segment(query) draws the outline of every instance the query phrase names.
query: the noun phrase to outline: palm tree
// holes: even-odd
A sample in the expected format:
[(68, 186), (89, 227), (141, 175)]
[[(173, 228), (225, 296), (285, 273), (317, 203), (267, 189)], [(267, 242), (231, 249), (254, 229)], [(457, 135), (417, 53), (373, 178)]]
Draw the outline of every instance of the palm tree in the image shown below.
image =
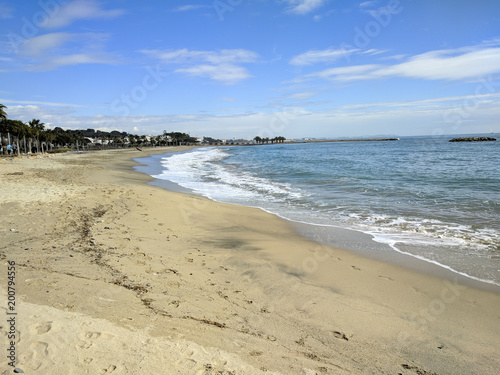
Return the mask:
[(255, 136), (253, 140), (258, 144), (262, 142), (262, 138), (258, 136)]
[[(33, 119), (27, 124), (29, 125), (31, 129), (30, 134), (34, 136), (36, 140), (36, 147), (38, 153), (39, 151), (39, 140), (41, 132), (43, 132), (44, 128), (45, 128), (45, 124), (40, 122), (41, 121), (37, 119)], [(29, 149), (31, 152), (31, 147), (32, 139), (33, 138), (29, 137)]]
[[(7, 119), (7, 115), (4, 109), (7, 108), (7, 107), (1, 104), (0, 105), (0, 122)], [(2, 128), (0, 125), (0, 148), (3, 148), (3, 153), (6, 154), (6, 148), (4, 147), (3, 140), (2, 132), (1, 128)]]
[[(11, 146), (16, 139), (16, 148), (19, 155), (19, 151), (20, 153), (19, 146), (19, 137), (27, 133), (28, 128), (25, 124), (18, 120), (3, 119), (0, 122), (0, 133), (6, 133), (11, 135), (10, 139), (6, 142), (10, 142)], [(4, 147), (4, 154), (8, 153), (6, 147)]]
[(1, 104), (0, 105), (0, 121), (8, 119), (7, 118), (7, 113), (3, 110), (7, 108), (7, 107)]
[(161, 146), (162, 139), (161, 135), (159, 135), (154, 138), (156, 143), (156, 146)]

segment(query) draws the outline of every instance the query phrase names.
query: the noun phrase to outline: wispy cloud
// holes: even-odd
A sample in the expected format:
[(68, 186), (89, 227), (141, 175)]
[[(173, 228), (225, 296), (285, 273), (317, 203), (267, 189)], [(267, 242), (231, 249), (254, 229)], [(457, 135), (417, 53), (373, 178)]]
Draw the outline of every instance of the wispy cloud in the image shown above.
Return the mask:
[(212, 6), (206, 5), (198, 5), (188, 4), (186, 5), (178, 6), (171, 11), (176, 12), (182, 12), (198, 10), (199, 9), (209, 8)]
[(292, 99), (296, 100), (301, 101), (307, 100), (317, 95), (319, 93), (315, 91), (305, 91), (303, 92), (299, 92), (288, 95), (289, 98)]
[(307, 14), (317, 9), (322, 6), (325, 2), (325, 0), (286, 0), (290, 5), (287, 11), (292, 14), (303, 15)]
[(6, 5), (0, 3), (0, 19), (6, 19), (13, 18), (13, 15), (14, 9)]
[(141, 52), (155, 58), (159, 59), (162, 63), (180, 65), (174, 72), (192, 76), (203, 77), (225, 84), (235, 84), (252, 76), (248, 70), (239, 64), (255, 62), (259, 56), (254, 52), (248, 50), (240, 49), (213, 51), (204, 51), (183, 49), (162, 51), (158, 50), (143, 50)]
[(442, 103), (447, 106), (451, 104), (463, 102), (469, 99), (473, 99), (477, 101), (486, 103), (491, 101), (498, 102), (500, 101), (500, 93), (486, 93), (488, 94), (461, 95), (463, 96), (444, 97), (418, 100), (404, 101), (382, 102), (345, 105), (337, 107), (346, 110), (354, 110), (368, 108), (397, 107), (419, 107), (421, 108), (429, 106), (434, 106), (435, 104)]
[[(466, 99), (473, 96), (458, 96), (410, 101), (369, 103), (335, 106), (312, 112), (303, 107), (291, 107), (281, 112), (290, 121), (283, 135), (289, 138), (304, 136), (303, 131), (304, 121), (308, 122), (308, 137), (348, 136), (373, 134), (376, 124), (385, 124), (384, 133), (414, 135), (431, 134), (436, 126), (436, 118), (441, 118), (445, 111), (454, 109)], [(189, 131), (196, 134), (224, 138), (229, 136), (252, 138), (262, 130), (262, 124), (269, 124), (276, 116), (275, 107), (270, 110), (243, 110), (224, 114), (208, 113), (182, 113), (175, 115), (118, 116), (99, 115), (89, 116), (77, 114), (76, 110), (69, 105), (40, 105), (33, 102), (29, 105), (9, 105), (9, 116), (24, 121), (28, 121), (33, 118), (42, 118), (48, 127), (79, 128), (92, 128), (110, 131), (115, 130), (146, 134), (161, 134), (165, 128), (165, 124), (174, 124), (178, 131)], [(499, 94), (495, 93), (481, 96), (481, 110), (473, 112), (459, 130), (464, 133), (486, 132), (498, 128), (498, 106)], [(442, 123), (445, 133), (457, 133), (452, 124)], [(0, 102), (14, 103), (0, 98)]]
[(359, 50), (357, 49), (342, 49), (330, 48), (323, 50), (312, 50), (296, 56), (290, 60), (290, 64), (300, 66), (316, 64), (317, 63), (334, 62), (342, 58)]
[(76, 34), (60, 32), (62, 33), (51, 33), (42, 35), (28, 39), (19, 46), (19, 56), (28, 59), (30, 65), (24, 68), (31, 70), (52, 70), (62, 66), (93, 63), (108, 64), (115, 64), (119, 60), (112, 54), (104, 51), (104, 46), (109, 37), (107, 34), (89, 33)]
[(258, 56), (255, 52), (243, 49), (226, 49), (218, 51), (205, 51), (182, 49), (177, 50), (169, 50), (165, 51), (155, 50), (142, 50), (141, 52), (151, 56), (157, 57), (166, 63), (170, 63), (177, 64), (186, 63), (207, 62), (212, 64), (231, 63), (242, 63), (253, 62), (257, 60)]
[(366, 1), (359, 4), (359, 6), (360, 8), (364, 8), (371, 7), (375, 5), (376, 5), (377, 1)]
[(304, 79), (321, 78), (344, 82), (362, 80), (380, 79), (396, 77), (401, 77), (430, 80), (445, 80), (452, 81), (456, 80), (473, 79), (483, 76), (500, 72), (500, 48), (465, 47), (465, 48), (432, 51), (410, 57), (403, 62), (392, 65), (383, 65), (373, 64), (333, 68), (305, 75)]
[(62, 33), (52, 33), (43, 35), (28, 39), (22, 43), (19, 47), (19, 52), (21, 56), (38, 57), (50, 52), (73, 40), (78, 37), (77, 34), (66, 33), (60, 32)]
[(39, 26), (51, 29), (65, 27), (78, 20), (101, 19), (113, 18), (124, 14), (124, 10), (120, 9), (105, 10), (101, 8), (101, 5), (95, 0), (74, 0), (62, 4), (54, 14), (43, 24)]
[(322, 50), (312, 50), (301, 54), (294, 57), (290, 60), (290, 64), (298, 66), (302, 66), (311, 65), (319, 63), (333, 63), (343, 58), (349, 58), (352, 54), (367, 55), (376, 55), (381, 54), (387, 52), (387, 50), (383, 50), (373, 49), (364, 50), (352, 48), (349, 49), (345, 48), (332, 48), (334, 47)]
[(361, 79), (377, 69), (380, 65), (371, 64), (366, 65), (359, 65), (355, 66), (339, 67), (327, 69), (319, 72), (308, 74), (304, 77), (315, 78), (333, 79), (342, 80), (350, 80)]
[(398, 55), (394, 55), (383, 57), (380, 58), (383, 60), (401, 60), (408, 56), (404, 54), (396, 54)]
[(112, 56), (104, 54), (100, 55), (96, 54), (83, 54), (75, 54), (63, 56), (55, 57), (48, 59), (41, 63), (37, 65), (28, 67), (27, 70), (53, 70), (60, 67), (68, 66), (72, 65), (89, 64), (105, 64), (112, 65), (117, 63), (116, 59)]
[(182, 73), (192, 76), (201, 77), (205, 77), (221, 83), (231, 85), (251, 77), (251, 76), (247, 69), (233, 64), (220, 64), (218, 65), (198, 65), (193, 67), (176, 69), (175, 72)]
[(57, 107), (85, 107), (82, 105), (80, 105), (65, 103), (52, 102), (38, 101), (17, 100), (5, 98), (0, 98), (0, 102), (4, 104), (19, 104), (35, 106), (40, 105), (44, 106)]

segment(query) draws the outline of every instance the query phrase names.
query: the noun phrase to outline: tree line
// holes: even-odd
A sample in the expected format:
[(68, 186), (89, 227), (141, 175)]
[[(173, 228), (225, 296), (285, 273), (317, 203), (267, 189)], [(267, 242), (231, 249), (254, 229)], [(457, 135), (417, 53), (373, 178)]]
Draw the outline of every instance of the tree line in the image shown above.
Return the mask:
[(258, 144), (262, 144), (266, 143), (267, 145), (270, 141), (273, 145), (273, 143), (283, 143), (286, 139), (285, 137), (281, 136), (279, 136), (272, 138), (267, 137), (263, 138), (256, 136), (253, 140)]
[[(47, 129), (41, 120), (35, 119), (25, 123), (19, 120), (8, 119), (6, 111), (7, 106), (0, 104), (0, 154), (10, 154), (56, 152), (64, 151), (68, 149), (77, 149), (82, 148), (88, 150), (106, 148), (157, 146), (173, 146), (198, 144), (199, 140), (185, 133), (164, 131), (161, 135), (154, 136), (138, 135), (115, 130), (110, 132), (92, 129), (65, 130), (58, 126), (53, 129)], [(283, 136), (262, 138), (258, 136), (253, 139), (257, 144), (282, 143), (287, 139)], [(204, 136), (202, 143), (213, 145), (223, 144), (222, 140)]]
[[(5, 105), (0, 104), (0, 144), (1, 154), (16, 153), (33, 153), (54, 152), (61, 149), (85, 147), (91, 149), (125, 147), (162, 146), (189, 145), (197, 143), (197, 139), (185, 133), (164, 131), (162, 135), (149, 137), (145, 135), (138, 135), (125, 132), (115, 131), (108, 132), (99, 130), (89, 129), (83, 130), (79, 129), (75, 130), (69, 129), (65, 130), (59, 127), (52, 129), (46, 129), (45, 124), (38, 119), (33, 119), (26, 123), (8, 118)], [(90, 139), (97, 140), (97, 144), (93, 144)]]

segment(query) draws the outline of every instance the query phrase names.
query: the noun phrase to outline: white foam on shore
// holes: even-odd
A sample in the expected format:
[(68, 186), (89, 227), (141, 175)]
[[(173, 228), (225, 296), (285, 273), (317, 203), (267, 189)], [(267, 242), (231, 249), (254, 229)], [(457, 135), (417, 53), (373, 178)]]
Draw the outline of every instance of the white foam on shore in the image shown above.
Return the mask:
[(248, 201), (267, 199), (295, 199), (301, 197), (301, 192), (297, 189), (292, 188), (290, 184), (281, 184), (273, 182), (268, 179), (246, 173), (229, 164), (225, 165), (217, 163), (230, 155), (223, 150), (215, 148), (196, 150), (188, 153), (176, 154), (162, 159), (161, 164), (165, 168), (161, 174), (151, 176), (155, 178), (169, 180), (192, 190), (196, 193), (215, 200), (226, 200), (243, 204)]
[[(223, 161), (232, 155), (226, 150), (218, 148), (204, 148), (185, 153), (170, 155), (161, 159), (163, 172), (152, 177), (174, 182), (185, 188), (191, 189), (194, 193), (218, 201), (256, 207), (285, 219), (300, 223), (358, 231), (372, 236), (373, 240), (381, 244), (385, 244), (395, 251), (441, 267), (478, 281), (499, 285), (500, 277), (493, 268), (481, 273), (485, 261), (478, 259), (487, 257), (489, 247), (498, 246), (498, 237), (495, 231), (478, 230), (462, 225), (447, 223), (440, 220), (393, 216), (366, 212), (362, 214), (350, 212), (341, 208), (323, 210), (308, 199), (308, 194), (288, 184), (276, 182), (244, 171), (237, 166)], [(455, 254), (447, 252), (454, 248), (463, 248), (468, 250)], [(475, 251), (474, 259), (484, 263), (482, 265), (472, 264), (470, 256)], [(475, 271), (482, 275), (492, 275), (492, 280), (488, 280), (483, 277), (474, 276)], [(412, 252), (401, 250), (401, 246), (410, 248)]]
[(412, 253), (401, 250), (397, 245), (398, 241), (390, 240), (388, 238), (383, 236), (379, 236), (375, 234), (370, 234), (373, 236), (373, 240), (378, 242), (383, 243), (391, 247), (395, 251), (402, 254), (407, 255), (420, 260), (426, 262), (433, 264), (448, 270), (459, 275), (481, 282), (489, 284), (494, 285), (500, 286), (500, 283), (496, 282), (495, 281), (477, 277), (465, 272), (460, 271), (452, 267), (442, 263), (417, 254)]

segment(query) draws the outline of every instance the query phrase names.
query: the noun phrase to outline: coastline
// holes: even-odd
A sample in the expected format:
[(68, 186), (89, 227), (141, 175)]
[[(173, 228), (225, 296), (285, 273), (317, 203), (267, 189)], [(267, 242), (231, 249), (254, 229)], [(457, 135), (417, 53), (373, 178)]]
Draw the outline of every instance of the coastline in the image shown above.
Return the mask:
[[(0, 229), (2, 261), (15, 259), (18, 268), (19, 328), (23, 338), (18, 342), (19, 369), (55, 374), (112, 372), (120, 375), (144, 369), (156, 373), (245, 374), (268, 373), (299, 374), (332, 373), (443, 374), (496, 373), (500, 360), (495, 348), (500, 347), (500, 295), (364, 257), (308, 240), (294, 232), (288, 222), (259, 209), (225, 204), (192, 195), (170, 192), (146, 183), (152, 178), (132, 169), (134, 158), (173, 151), (169, 148), (137, 151), (108, 151), (8, 161), (0, 161), (0, 172), (3, 183), (1, 207), (5, 219)], [(1, 277), (3, 299), (6, 305), (6, 271)]]
[[(321, 244), (346, 250), (365, 257), (393, 264), (422, 273), (449, 280), (456, 280), (463, 285), (496, 293), (500, 293), (500, 284), (459, 271), (448, 265), (405, 251), (406, 244), (395, 242), (391, 244), (375, 239), (372, 234), (357, 230), (344, 228), (335, 225), (319, 224), (291, 219), (265, 207), (258, 205), (236, 203), (210, 198), (214, 201), (239, 205), (246, 207), (253, 207), (276, 216), (289, 223), (290, 227), (300, 235)], [(154, 155), (156, 156), (133, 159), (141, 165), (132, 168), (136, 171), (142, 172), (149, 176), (159, 175), (163, 173), (161, 162), (162, 155)], [(198, 196), (205, 196), (169, 180), (154, 178), (149, 184), (160, 187), (170, 191), (191, 194)]]

